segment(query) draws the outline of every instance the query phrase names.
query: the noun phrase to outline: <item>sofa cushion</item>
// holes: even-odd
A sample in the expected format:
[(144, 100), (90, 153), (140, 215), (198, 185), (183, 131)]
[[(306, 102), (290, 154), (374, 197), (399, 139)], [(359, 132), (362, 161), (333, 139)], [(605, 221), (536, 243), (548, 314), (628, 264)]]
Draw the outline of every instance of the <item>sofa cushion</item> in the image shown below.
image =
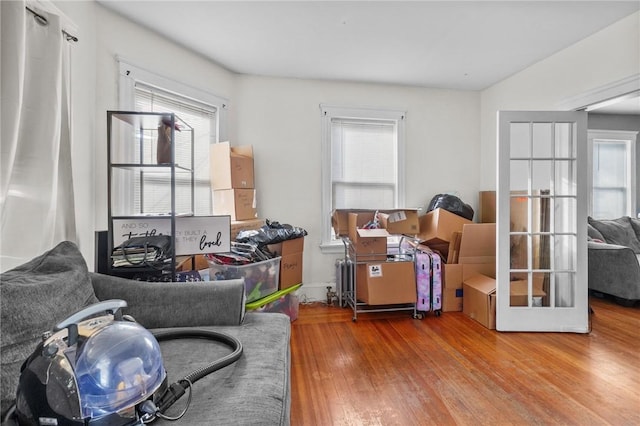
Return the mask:
[(625, 216), (620, 218), (609, 220), (597, 220), (590, 217), (588, 218), (588, 222), (601, 233), (607, 243), (630, 247), (636, 254), (640, 253), (640, 242), (633, 228), (629, 216)]
[(588, 237), (592, 240), (594, 240), (604, 242), (605, 240), (604, 236), (595, 228), (592, 224), (588, 223), (587, 228), (588, 233)]
[(632, 218), (630, 218), (630, 222), (635, 232), (637, 238), (640, 242), (640, 219)]
[[(290, 334), (291, 330), (289, 316), (277, 313), (248, 313), (240, 326), (201, 327), (201, 329), (225, 333), (235, 337), (243, 344), (243, 354), (238, 361), (199, 380), (193, 384), (193, 395), (189, 408), (180, 423), (187, 425), (288, 425), (290, 421)], [(202, 339), (180, 339), (160, 342), (164, 364), (170, 384), (198, 369), (203, 369), (232, 351), (224, 345)], [(171, 408), (174, 414), (180, 412), (187, 399), (186, 395)], [(172, 423), (161, 420), (153, 424), (163, 425)]]
[(1, 305), (1, 382), (0, 386), (1, 398), (1, 408), (3, 415), (13, 402), (22, 364), (33, 351), (41, 339), (42, 333), (51, 329), (71, 314), (84, 307), (98, 301), (94, 293), (85, 261), (76, 245), (70, 242), (63, 242), (51, 250), (14, 269), (5, 272), (0, 275)]

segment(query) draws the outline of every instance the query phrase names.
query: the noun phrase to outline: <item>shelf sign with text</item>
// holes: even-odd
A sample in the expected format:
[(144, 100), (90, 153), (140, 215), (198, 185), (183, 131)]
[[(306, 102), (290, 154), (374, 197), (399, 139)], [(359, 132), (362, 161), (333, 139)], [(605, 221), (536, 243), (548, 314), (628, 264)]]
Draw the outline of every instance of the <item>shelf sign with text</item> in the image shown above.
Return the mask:
[[(230, 216), (190, 216), (188, 217), (175, 217), (176, 232), (175, 241), (175, 249), (176, 255), (186, 255), (231, 252), (230, 233)], [(113, 219), (113, 244), (115, 248), (128, 239), (137, 236), (160, 235), (171, 235), (171, 218), (149, 218), (141, 217), (139, 218)]]

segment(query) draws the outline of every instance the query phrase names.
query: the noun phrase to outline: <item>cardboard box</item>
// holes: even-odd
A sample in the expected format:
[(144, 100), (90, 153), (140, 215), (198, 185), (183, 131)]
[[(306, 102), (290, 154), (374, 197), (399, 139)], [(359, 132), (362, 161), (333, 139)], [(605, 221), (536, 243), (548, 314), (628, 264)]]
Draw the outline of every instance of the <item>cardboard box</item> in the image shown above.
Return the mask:
[(333, 209), (331, 220), (335, 235), (338, 237), (345, 236), (349, 236), (349, 213), (368, 213), (373, 214), (376, 210), (364, 209)]
[[(419, 226), (418, 209), (386, 209), (382, 210), (368, 209), (336, 209), (332, 211), (331, 221), (334, 232), (337, 237), (344, 236), (348, 236), (349, 228), (349, 213), (357, 213), (368, 214), (372, 220), (376, 211), (383, 214), (378, 216), (380, 221), (391, 225), (391, 229), (387, 229), (390, 234), (401, 234), (414, 235), (419, 232)], [(407, 232), (399, 232), (401, 231), (409, 231)], [(382, 215), (386, 216), (383, 219)]]
[(496, 223), (496, 191), (479, 191), (479, 208), (478, 217), (480, 223)]
[(463, 311), (463, 282), (475, 275), (481, 274), (495, 279), (496, 253), (495, 224), (479, 224), (471, 223), (463, 225), (463, 230), (460, 236), (458, 254), (452, 253), (450, 257), (457, 257), (458, 263), (448, 263), (443, 266), (443, 311)]
[[(528, 280), (517, 280), (510, 282), (510, 306), (528, 306)], [(546, 292), (544, 292), (542, 287), (543, 283), (543, 279), (537, 279), (534, 277), (532, 284), (532, 297), (540, 297), (544, 298), (546, 296)]]
[(489, 263), (495, 265), (496, 259), (496, 227), (495, 223), (485, 223), (481, 224), (465, 224), (463, 227), (458, 258), (458, 263), (463, 264), (485, 264)]
[(441, 208), (438, 208), (427, 213), (419, 218), (419, 227), (420, 231), (417, 237), (427, 245), (434, 244), (443, 244), (447, 246), (451, 239), (453, 232), (462, 232), (463, 225), (473, 223), (471, 221)]
[(227, 189), (223, 190), (213, 190), (213, 211), (215, 215), (227, 215), (231, 216), (231, 220), (245, 220), (257, 218), (256, 195), (255, 189)]
[(216, 190), (229, 189), (251, 189), (255, 188), (254, 175), (254, 162), (252, 145), (247, 146), (231, 147), (229, 142), (221, 142), (216, 144), (212, 144), (210, 150), (210, 176), (212, 189)]
[(389, 235), (386, 229), (362, 229), (359, 227), (363, 226), (372, 219), (375, 212), (366, 212), (362, 213), (349, 213), (349, 227), (348, 234), (357, 256), (357, 261), (385, 261), (387, 256), (387, 238)]
[(399, 210), (391, 212), (379, 212), (378, 218), (382, 227), (387, 230), (389, 234), (417, 235), (419, 232), (419, 226), (418, 209), (406, 209), (404, 210)]
[(463, 281), (463, 313), (477, 321), (489, 329), (495, 329), (496, 325), (496, 286), (494, 278), (479, 274), (475, 275)]
[(273, 253), (281, 257), (280, 268), (280, 275), (279, 290), (283, 290), (298, 284), (302, 284), (303, 272), (303, 259), (304, 237), (284, 241), (280, 243), (268, 245), (267, 248)]
[(482, 274), (494, 278), (495, 276), (495, 264), (442, 264), (443, 282), (443, 312), (459, 311), (463, 311), (463, 281), (478, 274)]
[(243, 231), (254, 230), (260, 229), (261, 227), (265, 225), (265, 219), (259, 219), (235, 220), (231, 220), (231, 230), (230, 235), (232, 241), (235, 241), (238, 234)]
[(458, 312), (462, 311), (463, 304), (462, 287), (462, 265), (456, 264), (443, 264), (442, 267), (443, 282), (442, 291), (442, 312)]
[(358, 264), (356, 271), (356, 295), (357, 299), (370, 305), (402, 304), (403, 303), (415, 303), (416, 299), (416, 293), (415, 272), (413, 262), (370, 262), (363, 264)]

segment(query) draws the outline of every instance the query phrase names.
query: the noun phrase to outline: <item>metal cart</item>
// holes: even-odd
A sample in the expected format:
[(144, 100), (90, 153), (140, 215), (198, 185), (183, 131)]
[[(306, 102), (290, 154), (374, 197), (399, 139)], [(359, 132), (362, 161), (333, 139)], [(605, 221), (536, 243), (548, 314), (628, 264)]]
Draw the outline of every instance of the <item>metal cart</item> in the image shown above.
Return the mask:
[(342, 282), (338, 297), (339, 303), (344, 307), (350, 307), (353, 311), (352, 321), (356, 322), (358, 313), (388, 312), (393, 311), (413, 311), (413, 318), (418, 318), (418, 314), (415, 301), (413, 303), (386, 305), (369, 305), (363, 302), (357, 301), (357, 265), (366, 263), (371, 261), (372, 256), (384, 257), (386, 262), (413, 262), (412, 254), (409, 252), (404, 253), (401, 251), (397, 254), (389, 256), (386, 253), (361, 255), (359, 260), (354, 246), (348, 237), (342, 237), (342, 241), (344, 245), (344, 261), (342, 273)]

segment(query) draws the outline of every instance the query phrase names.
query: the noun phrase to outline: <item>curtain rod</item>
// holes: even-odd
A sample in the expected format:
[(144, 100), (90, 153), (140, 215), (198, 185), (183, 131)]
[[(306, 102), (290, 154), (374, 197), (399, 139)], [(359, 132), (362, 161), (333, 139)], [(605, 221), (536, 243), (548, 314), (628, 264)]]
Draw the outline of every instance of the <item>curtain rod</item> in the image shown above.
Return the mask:
[[(44, 25), (48, 25), (48, 21), (46, 17), (27, 6), (25, 6), (27, 10), (33, 14), (35, 19), (39, 24)], [(62, 32), (68, 42), (69, 41), (78, 42), (78, 38), (75, 36), (66, 31), (67, 30), (62, 29)]]

